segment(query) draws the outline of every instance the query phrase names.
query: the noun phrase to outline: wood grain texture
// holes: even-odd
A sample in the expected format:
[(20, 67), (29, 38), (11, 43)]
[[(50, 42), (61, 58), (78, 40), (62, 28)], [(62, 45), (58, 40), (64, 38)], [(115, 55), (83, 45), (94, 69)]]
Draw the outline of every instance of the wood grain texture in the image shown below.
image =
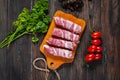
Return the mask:
[[(120, 80), (120, 50), (120, 40), (120, 36), (119, 38), (120, 32), (120, 1), (118, 0), (94, 0), (90, 1), (86, 0), (83, 0), (84, 4), (84, 6), (81, 12), (72, 12), (68, 10), (64, 10), (60, 5), (60, 3), (56, 0), (49, 0), (49, 12), (51, 19), (55, 11), (59, 9), (72, 14), (77, 17), (81, 18), (85, 20), (87, 24), (85, 31), (81, 39), (81, 41), (78, 47), (75, 58), (74, 62), (70, 64), (65, 64), (61, 66), (58, 70), (59, 73), (61, 77), (61, 80)], [(10, 47), (6, 47), (2, 49), (0, 49), (0, 80), (45, 80), (45, 72), (42, 72), (34, 69), (32, 65), (32, 61), (37, 57), (44, 57), (39, 50), (39, 46), (44, 38), (45, 34), (38, 34), (40, 40), (38, 44), (32, 44), (31, 41), (31, 36), (26, 35), (13, 42)], [(17, 19), (18, 14), (20, 13), (23, 7), (26, 7), (30, 9), (33, 4), (35, 0), (0, 0), (0, 41), (2, 41), (6, 36), (9, 31), (14, 29), (13, 25), (12, 27), (12, 22)], [(89, 68), (89, 69), (85, 67), (84, 59), (85, 53), (86, 55), (87, 47), (89, 46), (88, 42), (89, 42), (90, 29), (94, 29), (102, 32), (102, 38), (104, 50), (103, 52), (103, 56), (102, 60), (98, 63), (97, 64), (93, 64), (91, 68)], [(57, 78), (54, 72), (52, 70), (48, 76), (48, 80), (57, 80)], [(37, 65), (44, 67), (44, 63), (42, 62), (38, 62)]]

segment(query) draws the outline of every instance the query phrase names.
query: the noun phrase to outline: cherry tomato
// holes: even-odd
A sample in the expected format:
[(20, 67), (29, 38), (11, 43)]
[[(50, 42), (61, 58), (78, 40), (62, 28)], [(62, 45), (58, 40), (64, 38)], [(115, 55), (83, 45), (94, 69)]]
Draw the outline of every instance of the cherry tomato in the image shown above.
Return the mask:
[(95, 57), (95, 54), (91, 53), (89, 55), (88, 53), (85, 57), (86, 62), (90, 62), (94, 61)]
[(102, 46), (97, 46), (96, 51), (96, 52), (101, 53), (102, 53), (103, 49)]
[(96, 39), (92, 40), (92, 45), (96, 45), (97, 46), (101, 44), (101, 40), (99, 39)]
[(92, 53), (96, 52), (97, 48), (98, 47), (94, 45), (90, 45), (88, 48), (88, 52), (91, 53)]
[(93, 32), (91, 36), (93, 39), (97, 39), (101, 37), (101, 32)]
[(98, 53), (96, 54), (95, 55), (95, 60), (100, 60), (102, 57), (102, 55)]

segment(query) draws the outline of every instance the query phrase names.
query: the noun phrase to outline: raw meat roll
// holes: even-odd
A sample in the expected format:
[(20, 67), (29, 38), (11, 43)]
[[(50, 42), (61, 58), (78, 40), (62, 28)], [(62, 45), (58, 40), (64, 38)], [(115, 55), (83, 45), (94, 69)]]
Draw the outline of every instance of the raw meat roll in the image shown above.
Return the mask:
[(79, 41), (80, 36), (78, 35), (65, 30), (57, 28), (54, 28), (53, 33), (52, 31), (52, 36), (58, 37), (64, 39), (72, 41), (76, 43), (80, 42)]
[(80, 33), (82, 30), (81, 26), (75, 23), (73, 23), (73, 22), (60, 17), (54, 17), (55, 24), (58, 25), (58, 26), (68, 30), (72, 32), (80, 34)]
[(72, 50), (75, 48), (76, 44), (73, 42), (59, 39), (53, 38), (49, 38), (47, 41), (48, 44), (59, 47), (66, 48)]
[(66, 58), (72, 58), (72, 51), (64, 49), (53, 47), (52, 47), (48, 45), (44, 45), (44, 48), (45, 52), (46, 52), (52, 55)]

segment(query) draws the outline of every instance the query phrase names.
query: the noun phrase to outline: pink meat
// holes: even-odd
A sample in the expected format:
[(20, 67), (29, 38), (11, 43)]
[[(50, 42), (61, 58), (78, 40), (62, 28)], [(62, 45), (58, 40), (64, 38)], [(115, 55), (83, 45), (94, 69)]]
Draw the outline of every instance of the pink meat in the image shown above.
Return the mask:
[(73, 22), (60, 17), (54, 17), (55, 24), (70, 31), (76, 33), (81, 34), (79, 33), (83, 30), (81, 30), (81, 26), (77, 25), (79, 24), (73, 23)]
[(57, 28), (54, 28), (53, 32), (52, 33), (53, 36), (61, 38), (72, 41), (76, 43), (80, 42), (79, 41), (79, 37), (80, 39), (79, 35), (75, 34), (65, 30)]
[(72, 50), (75, 48), (76, 44), (74, 42), (63, 40), (58, 39), (54, 38), (49, 38), (47, 41), (49, 44), (55, 46), (65, 48)]
[(66, 58), (72, 58), (72, 51), (64, 49), (52, 47), (48, 45), (44, 45), (44, 49), (46, 52), (55, 56), (58, 56)]

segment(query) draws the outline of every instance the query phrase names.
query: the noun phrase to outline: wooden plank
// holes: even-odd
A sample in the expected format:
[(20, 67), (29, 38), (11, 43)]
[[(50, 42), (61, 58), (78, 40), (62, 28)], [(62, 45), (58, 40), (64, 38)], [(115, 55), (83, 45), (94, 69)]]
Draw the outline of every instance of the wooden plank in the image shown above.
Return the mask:
[[(31, 37), (29, 36), (23, 36), (23, 37), (15, 41), (7, 50), (7, 52), (10, 52), (8, 53), (7, 54), (6, 62), (7, 70), (7, 79), (12, 80), (30, 80), (34, 79), (32, 77), (32, 69), (33, 71), (31, 63), (32, 62), (31, 58), (32, 60), (32, 54), (33, 54), (31, 50)], [(8, 20), (8, 31), (12, 29), (13, 29), (12, 24), (13, 21), (16, 20), (18, 15), (24, 7), (26, 7), (30, 9), (31, 5), (31, 0), (27, 1), (29, 0), (11, 0), (13, 1), (8, 0), (8, 13), (7, 11), (8, 17), (7, 16)]]
[[(6, 12), (7, 8), (7, 0), (0, 0), (0, 41), (2, 41), (6, 35), (7, 28), (4, 26), (7, 26), (7, 16)], [(0, 49), (0, 79), (6, 80), (7, 76), (6, 75), (7, 71), (6, 73), (6, 48), (2, 49)]]
[(120, 14), (119, 16), (120, 12), (119, 10), (120, 8), (119, 1), (115, 0), (111, 1), (113, 0), (109, 0), (109, 2), (107, 2), (103, 0), (101, 0), (102, 4), (101, 7), (102, 7), (101, 11), (102, 9), (101, 14), (101, 20), (102, 26), (103, 38), (105, 50), (104, 52), (105, 56), (103, 57), (105, 57), (104, 61), (103, 65), (104, 63), (104, 68), (105, 68), (104, 70), (106, 74), (106, 79), (111, 80), (119, 80), (120, 78), (119, 74), (120, 69), (119, 67), (120, 65), (118, 59), (119, 61), (119, 53), (118, 49), (119, 51), (118, 47), (119, 48), (118, 44), (119, 46), (119, 41), (117, 40), (120, 40), (120, 38), (117, 36), (120, 35), (119, 20)]
[[(10, 45), (10, 47), (2, 49), (0, 53), (1, 53), (0, 55), (2, 55), (4, 56), (1, 56), (0, 61), (4, 61), (5, 62), (1, 62), (2, 66), (0, 69), (2, 71), (0, 71), (2, 75), (1, 75), (0, 79), (5, 80), (33, 80), (32, 77), (32, 64), (31, 66), (32, 62), (32, 55), (33, 53), (31, 51), (31, 37), (29, 36), (23, 36), (23, 37), (17, 40)], [(2, 34), (3, 35), (4, 33), (7, 34), (9, 31), (14, 29), (12, 25), (12, 22), (17, 19), (18, 14), (20, 13), (23, 7), (26, 7), (30, 9), (31, 5), (31, 0), (27, 1), (29, 0), (1, 0), (2, 1), (1, 5), (2, 3), (2, 9), (0, 9), (0, 10), (4, 11), (2, 13), (2, 18), (0, 20), (2, 21), (2, 25), (0, 31)], [(3, 36), (0, 38), (4, 39), (6, 35)]]

